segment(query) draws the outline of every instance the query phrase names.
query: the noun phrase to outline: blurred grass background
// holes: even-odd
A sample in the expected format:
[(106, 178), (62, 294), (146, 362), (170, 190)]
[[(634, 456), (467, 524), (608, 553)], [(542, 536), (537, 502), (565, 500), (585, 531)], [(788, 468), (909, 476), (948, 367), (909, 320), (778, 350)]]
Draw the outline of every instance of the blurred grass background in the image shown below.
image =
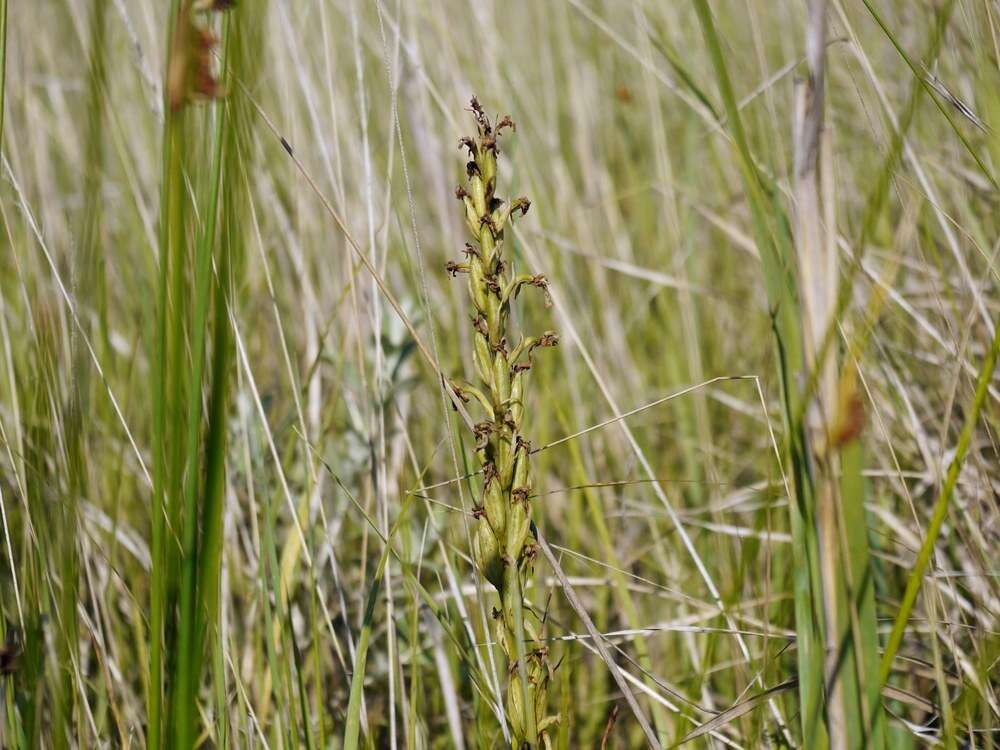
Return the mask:
[[(0, 475), (4, 649), (0, 743), (6, 747), (342, 747), (352, 718), (367, 748), (503, 747), (497, 653), (489, 644), (490, 594), (477, 583), (468, 541), (476, 478), (440, 485), (471, 470), (474, 439), (445, 401), (429, 355), (446, 375), (472, 379), (471, 328), (464, 289), (443, 272), (465, 242), (462, 208), (452, 195), (465, 170), (457, 139), (471, 130), (470, 95), (519, 126), (502, 144), (500, 192), (531, 197), (532, 210), (506, 240), (512, 265), (547, 274), (555, 305), (523, 307), (530, 330), (558, 329), (563, 343), (532, 368), (527, 426), (535, 448), (583, 432), (535, 455), (535, 520), (665, 748), (684, 739), (703, 747), (994, 747), (1000, 744), (998, 381), (987, 366), (997, 323), (1000, 134), (1000, 8), (995, 1), (830, 0), (826, 33), (824, 230), (834, 269), (817, 283), (842, 295), (831, 332), (835, 377), (864, 415), (841, 462), (800, 456), (804, 485), (791, 462), (812, 389), (804, 358), (781, 375), (790, 340), (800, 349), (810, 292), (791, 246), (802, 247), (794, 104), (806, 78), (807, 4), (798, 0), (461, 2), (446, 0), (243, 0), (219, 13), (146, 0), (42, 0), (3, 6), (5, 51), (0, 188)], [(886, 644), (922, 543), (934, 552), (884, 690), (860, 657), (841, 669), (876, 700), (848, 702), (847, 714), (802, 711), (808, 685), (830, 691), (821, 662), (802, 661), (807, 618), (822, 632), (824, 572), (801, 576), (820, 518), (794, 529), (803, 486), (822, 488), (827, 470), (846, 511), (825, 528), (843, 542), (838, 572), (859, 565), (874, 597), (868, 634), (862, 600), (838, 605), (846, 642)], [(548, 619), (556, 747), (644, 747), (643, 733), (551, 567), (540, 557), (529, 602)], [(196, 52), (175, 30), (186, 14), (219, 38), (206, 59), (219, 83), (218, 97), (173, 105), (167, 61)], [(877, 702), (886, 708), (881, 731), (838, 737), (837, 724), (871, 725)], [(937, 540), (931, 510), (945, 496)], [(967, 458), (953, 465), (968, 422)]]

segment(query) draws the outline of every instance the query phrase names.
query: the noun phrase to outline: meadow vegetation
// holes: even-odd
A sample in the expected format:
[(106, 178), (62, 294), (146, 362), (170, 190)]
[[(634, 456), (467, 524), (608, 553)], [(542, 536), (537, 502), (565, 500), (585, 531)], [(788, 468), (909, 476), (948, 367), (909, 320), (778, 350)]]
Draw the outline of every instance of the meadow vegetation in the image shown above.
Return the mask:
[(0, 747), (545, 748), (1000, 749), (1000, 293), (1000, 5), (994, 0), (299, 0), (0, 0)]

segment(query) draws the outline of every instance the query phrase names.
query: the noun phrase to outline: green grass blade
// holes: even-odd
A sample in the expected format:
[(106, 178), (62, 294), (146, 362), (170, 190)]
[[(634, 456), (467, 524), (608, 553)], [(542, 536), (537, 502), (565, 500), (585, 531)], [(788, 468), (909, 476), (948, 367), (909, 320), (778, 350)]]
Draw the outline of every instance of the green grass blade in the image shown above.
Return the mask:
[[(151, 507), (150, 661), (147, 683), (147, 710), (146, 743), (150, 750), (159, 750), (163, 743), (165, 686), (164, 677), (167, 646), (165, 638), (174, 584), (169, 561), (172, 557), (168, 550), (168, 520), (172, 471), (167, 457), (172, 442), (170, 427), (172, 407), (168, 382), (170, 342), (177, 334), (171, 330), (178, 324), (170, 319), (171, 307), (168, 294), (171, 266), (171, 258), (180, 254), (180, 244), (183, 233), (183, 216), (181, 212), (181, 170), (180, 151), (182, 144), (180, 119), (171, 110), (164, 85), (163, 105), (164, 117), (162, 140), (160, 207), (156, 304), (153, 343), (150, 360), (153, 364), (152, 428), (153, 484)], [(167, 55), (163, 69), (168, 71), (172, 57), (172, 40), (181, 0), (171, 0), (166, 38)]]
[[(991, 184), (994, 190), (1000, 190), (1000, 186), (990, 167), (983, 160), (981, 156), (958, 126), (953, 116), (934, 93), (925, 73), (920, 70), (906, 52), (898, 38), (891, 30), (870, 0), (862, 0), (869, 13), (889, 40), (912, 73), (916, 82), (927, 92), (938, 110), (944, 117), (966, 151), (972, 157), (982, 174)], [(950, 2), (947, 5), (948, 13), (939, 12), (939, 17), (950, 15), (950, 6), (954, 3)]]
[[(389, 532), (388, 537), (382, 540), (384, 546), (377, 565), (367, 597), (364, 617), (357, 644), (345, 724), (343, 746), (344, 750), (357, 750), (360, 731), (360, 722), (363, 698), (365, 671), (372, 627), (379, 598), (380, 584), (392, 551), (392, 541), (400, 524), (405, 518), (407, 509), (413, 496), (407, 495), (398, 519)], [(368, 518), (370, 526), (377, 531), (377, 526)], [(395, 627), (391, 622), (389, 627)]]
[(6, 78), (7, 56), (7, 17), (8, 13), (7, 0), (0, 0), (0, 147), (2, 147), (4, 130), (4, 121), (6, 106)]
[(840, 550), (845, 559), (844, 598), (839, 619), (842, 629), (839, 640), (846, 642), (841, 667), (849, 677), (845, 682), (850, 692), (845, 697), (845, 703), (852, 716), (859, 717), (864, 721), (850, 721), (848, 725), (850, 747), (879, 749), (885, 747), (885, 716), (878, 687), (879, 648), (875, 599), (874, 573), (868, 539), (869, 522), (864, 503), (867, 493), (863, 474), (864, 456), (861, 440), (854, 440), (840, 451), (841, 467), (840, 495), (842, 509), (840, 521), (846, 540), (846, 549)]
[(1000, 350), (1000, 325), (998, 325), (988, 351), (983, 361), (977, 380), (974, 396), (969, 408), (941, 491), (933, 507), (930, 522), (908, 579), (905, 591), (881, 660), (880, 683), (885, 685), (891, 675), (894, 659), (902, 643), (906, 628), (942, 527), (947, 516), (959, 475), (965, 462), (982, 409), (986, 401)]
[[(201, 649), (203, 618), (198, 595), (200, 524), (198, 497), (202, 478), (201, 461), (201, 439), (205, 342), (211, 296), (212, 264), (217, 241), (216, 230), (226, 124), (225, 107), (220, 105), (217, 112), (212, 169), (211, 195), (205, 210), (206, 222), (197, 248), (191, 352), (193, 359), (188, 385), (187, 399), (185, 478), (185, 505), (183, 515), (182, 578), (180, 594), (178, 652), (174, 676), (171, 724), (172, 746), (183, 749), (194, 745), (198, 722), (196, 704), (203, 653)], [(216, 461), (221, 460), (219, 438), (216, 438)], [(207, 453), (204, 460), (213, 460), (212, 453)]]

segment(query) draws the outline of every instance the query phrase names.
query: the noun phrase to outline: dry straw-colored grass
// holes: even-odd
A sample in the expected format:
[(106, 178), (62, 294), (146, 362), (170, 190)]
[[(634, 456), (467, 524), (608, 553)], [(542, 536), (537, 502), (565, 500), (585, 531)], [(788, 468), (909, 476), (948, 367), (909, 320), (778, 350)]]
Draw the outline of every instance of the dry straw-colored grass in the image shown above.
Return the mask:
[[(13, 747), (489, 748), (524, 742), (555, 747), (991, 748), (1000, 744), (997, 416), (1000, 9), (986, 0), (796, 0), (692, 1), (239, 0), (76, 0), (0, 3), (3, 53), (0, 186), (0, 746)], [(491, 201), (495, 166), (503, 195), (532, 195), (532, 213), (513, 225)], [(491, 144), (506, 111), (518, 120), (517, 136), (504, 130), (499, 168)], [(526, 356), (545, 330), (559, 330), (560, 347)], [(461, 183), (472, 213), (452, 196)], [(465, 111), (474, 91), (485, 109)]]

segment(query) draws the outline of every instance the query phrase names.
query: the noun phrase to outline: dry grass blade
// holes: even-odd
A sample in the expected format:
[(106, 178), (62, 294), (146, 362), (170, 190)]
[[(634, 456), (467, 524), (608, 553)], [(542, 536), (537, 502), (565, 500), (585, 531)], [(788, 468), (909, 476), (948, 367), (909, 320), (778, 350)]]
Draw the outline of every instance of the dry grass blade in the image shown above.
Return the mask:
[(452, 403), (470, 429), (473, 427), (473, 422), (460, 399), (451, 392), (447, 385), (448, 379), (430, 350), (373, 263), (354, 238), (340, 214), (321, 190), (314, 179), (296, 155), (291, 145), (275, 126), (271, 119), (241, 80), (234, 78), (269, 130), (278, 141), (299, 172), (335, 223), (358, 260), (369, 273), (381, 292), (411, 336), (425, 359), (438, 376), (441, 386), (449, 394)]
[(798, 681), (793, 679), (768, 689), (731, 707), (686, 735), (674, 747), (678, 747), (718, 729), (734, 721), (744, 715), (769, 698), (797, 687)]
[[(0, 746), (14, 750), (142, 743), (153, 750), (238, 747), (469, 748), (686, 747), (899, 750), (935, 742), (947, 750), (994, 745), (1000, 707), (995, 682), (1000, 595), (994, 563), (1000, 477), (997, 445), (1000, 109), (1000, 7), (992, 0), (882, 0), (502, 1), (65, 0), (49, 4), (0, 2)], [(472, 91), (518, 115), (518, 132), (492, 105), (467, 108)]]
[(661, 750), (662, 746), (619, 668), (605, 645), (603, 636), (596, 628), (585, 607), (576, 593), (549, 545), (540, 531), (536, 529), (535, 536), (541, 550), (557, 578), (570, 606), (581, 620), (588, 632), (596, 649), (603, 660), (640, 726), (650, 747), (656, 750)]

